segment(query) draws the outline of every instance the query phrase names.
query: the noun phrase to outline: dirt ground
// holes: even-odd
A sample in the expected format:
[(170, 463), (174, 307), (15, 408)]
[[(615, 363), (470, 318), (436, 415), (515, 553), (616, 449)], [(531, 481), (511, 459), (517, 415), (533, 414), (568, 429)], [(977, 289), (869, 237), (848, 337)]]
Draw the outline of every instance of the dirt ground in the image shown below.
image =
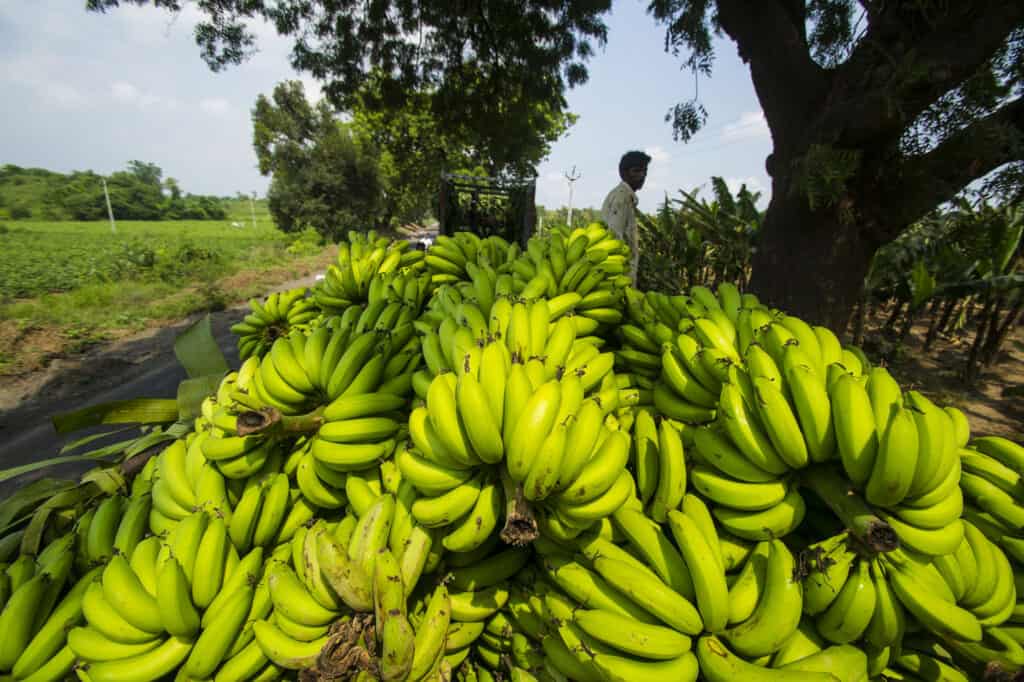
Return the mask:
[(927, 321), (913, 327), (901, 351), (896, 354), (892, 353), (893, 343), (870, 324), (863, 347), (872, 360), (888, 355), (889, 359), (882, 361), (905, 390), (916, 389), (939, 404), (956, 406), (965, 412), (971, 425), (972, 435), (999, 435), (1024, 442), (1024, 358), (1024, 328), (1018, 326), (1014, 334), (1008, 339), (996, 361), (983, 371), (974, 386), (968, 388), (961, 378), (973, 336), (962, 332), (939, 338), (926, 354), (921, 350), (927, 331)]

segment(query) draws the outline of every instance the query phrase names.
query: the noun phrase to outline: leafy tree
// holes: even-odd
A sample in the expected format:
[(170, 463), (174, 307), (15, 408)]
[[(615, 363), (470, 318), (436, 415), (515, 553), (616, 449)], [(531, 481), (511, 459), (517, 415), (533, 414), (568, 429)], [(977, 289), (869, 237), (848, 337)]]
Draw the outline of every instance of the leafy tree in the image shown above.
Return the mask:
[[(860, 0), (650, 0), (649, 12), (666, 27), (666, 47), (698, 73), (711, 74), (714, 58), (712, 36), (723, 33), (734, 41), (751, 74), (774, 144), (766, 165), (773, 191), (753, 265), (752, 288), (769, 301), (815, 321), (844, 325), (858, 296), (874, 252), (936, 206), (951, 199), (967, 185), (1010, 163), (992, 182), (1005, 193), (1020, 196), (1024, 178), (1024, 80), (1024, 4), (1016, 0), (918, 0), (903, 2)], [(349, 107), (374, 73), (383, 73), (378, 104), (392, 109), (412, 92), (430, 91), (431, 109), (446, 131), (476, 130), (484, 140), (488, 129), (501, 129), (529, 118), (533, 101), (564, 111), (564, 89), (586, 82), (586, 60), (607, 35), (602, 16), (610, 10), (609, 0), (482, 0), (468, 5), (460, 0), (331, 0), (205, 0), (199, 5), (206, 15), (196, 34), (205, 60), (216, 70), (241, 61), (253, 51), (255, 38), (244, 22), (254, 16), (271, 21), (282, 35), (295, 36), (292, 65), (325, 81), (325, 92), (338, 106)], [(687, 140), (703, 124), (707, 114), (699, 100), (679, 104), (667, 115), (680, 139)], [(87, 0), (88, 7), (99, 12), (119, 5), (121, 0)], [(184, 0), (151, 0), (153, 5), (179, 11)], [(150, 0), (123, 0), (138, 6)]]
[(181, 190), (179, 182), (175, 178), (169, 177), (162, 182), (163, 189), (169, 194), (169, 198), (173, 201), (181, 200)]
[(163, 187), (162, 177), (163, 173), (161, 168), (153, 163), (145, 162), (137, 160), (133, 160), (128, 162), (127, 172), (134, 176), (140, 182), (146, 185), (157, 187)]
[(268, 194), (268, 207), (278, 226), (285, 231), (296, 231), (311, 225), (324, 235), (335, 236), (351, 229), (368, 229), (376, 226), (380, 217), (381, 183), (378, 171), (378, 154), (375, 148), (357, 144), (349, 126), (338, 120), (329, 104), (323, 100), (314, 106), (307, 101), (301, 81), (289, 81), (276, 85), (271, 99), (260, 94), (253, 110), (254, 144), (262, 175), (273, 175)]
[[(10, 164), (0, 167), (0, 205), (7, 205), (10, 216), (52, 220), (103, 220), (108, 217), (103, 190), (103, 177), (91, 171), (77, 171), (67, 175), (42, 169), (24, 169)], [(117, 218), (130, 220), (225, 219), (226, 210), (220, 200), (215, 197), (188, 194), (183, 197), (179, 183), (171, 177), (161, 182), (162, 170), (155, 164), (132, 160), (125, 171), (117, 172), (106, 178), (113, 209)], [(165, 188), (171, 196), (163, 195)]]
[[(543, 206), (538, 206), (537, 211), (538, 219), (542, 220), (543, 224), (545, 228), (568, 224), (568, 206), (562, 206), (556, 209), (548, 209)], [(572, 219), (573, 227), (585, 226), (589, 223), (602, 220), (601, 212), (599, 208), (582, 207), (574, 207)]]
[(394, 108), (380, 106), (382, 82), (375, 78), (350, 109), (352, 131), (362, 145), (375, 146), (380, 152), (380, 169), (384, 191), (384, 214), (391, 222), (400, 223), (421, 221), (437, 204), (440, 175), (444, 171), (505, 178), (535, 175), (534, 168), (548, 153), (551, 146), (576, 120), (576, 116), (544, 102), (533, 102), (531, 117), (502, 126), (487, 127), (483, 136), (476, 127), (465, 126), (452, 130), (431, 108), (432, 93), (424, 91), (409, 93), (401, 105)]

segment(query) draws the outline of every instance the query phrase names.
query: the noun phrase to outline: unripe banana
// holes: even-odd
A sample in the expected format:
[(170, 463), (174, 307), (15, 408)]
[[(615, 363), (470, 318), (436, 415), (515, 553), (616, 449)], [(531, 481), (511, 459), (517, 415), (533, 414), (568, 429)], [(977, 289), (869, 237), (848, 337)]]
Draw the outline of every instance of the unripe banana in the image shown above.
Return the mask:
[(200, 617), (193, 604), (189, 585), (183, 569), (175, 557), (171, 556), (163, 564), (159, 571), (156, 597), (164, 628), (173, 636), (192, 638), (198, 631), (200, 626)]

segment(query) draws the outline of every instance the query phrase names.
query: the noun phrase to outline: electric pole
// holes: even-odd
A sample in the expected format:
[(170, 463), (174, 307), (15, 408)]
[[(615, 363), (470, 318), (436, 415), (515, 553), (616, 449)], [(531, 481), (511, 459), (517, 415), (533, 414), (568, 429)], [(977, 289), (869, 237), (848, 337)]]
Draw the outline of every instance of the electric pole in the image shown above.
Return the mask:
[(254, 200), (257, 195), (256, 191), (253, 191), (250, 200), (251, 215), (254, 232), (256, 229), (256, 222), (254, 204)]
[(569, 199), (567, 219), (568, 227), (572, 230), (572, 221), (573, 199), (574, 183), (583, 176), (577, 172), (575, 164), (570, 171), (564, 174), (565, 177), (569, 183)]
[(112, 233), (116, 233), (116, 226), (108, 191), (107, 184), (104, 177), (102, 181), (105, 197), (111, 228)]

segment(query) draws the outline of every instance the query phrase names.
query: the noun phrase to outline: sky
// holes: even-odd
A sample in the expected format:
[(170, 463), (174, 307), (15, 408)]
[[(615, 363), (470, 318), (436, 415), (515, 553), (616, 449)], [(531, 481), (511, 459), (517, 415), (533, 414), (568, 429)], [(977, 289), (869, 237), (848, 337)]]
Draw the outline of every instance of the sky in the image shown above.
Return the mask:
[[(269, 25), (256, 24), (259, 52), (243, 64), (214, 74), (202, 60), (192, 34), (200, 13), (189, 5), (177, 16), (158, 9), (125, 6), (103, 15), (85, 12), (83, 0), (36, 0), (0, 3), (0, 162), (64, 172), (90, 169), (105, 175), (123, 169), (132, 158), (157, 164), (187, 192), (233, 196), (238, 191), (264, 193), (270, 180), (260, 175), (252, 146), (250, 111), (259, 93), (270, 95), (276, 82), (300, 78), (310, 98), (319, 97), (319, 86), (310, 76), (295, 73), (288, 64), (289, 40), (278, 36)], [(770, 186), (763, 162), (770, 149), (770, 137), (746, 68), (729, 40), (717, 40), (713, 77), (699, 80), (681, 68), (682, 58), (664, 52), (664, 31), (645, 11), (646, 2), (619, 0), (608, 17), (608, 42), (589, 62), (590, 80), (567, 94), (569, 109), (580, 117), (569, 133), (553, 145), (550, 156), (538, 167), (537, 203), (553, 208), (569, 203), (569, 185), (564, 176), (574, 165), (580, 176), (573, 189), (573, 205), (599, 208), (606, 193), (618, 182), (617, 161), (626, 150), (642, 149), (652, 157), (646, 185), (639, 194), (641, 210), (652, 211), (665, 197), (706, 185), (712, 176), (723, 176), (735, 191), (742, 183), (762, 193), (765, 207)], [(665, 114), (673, 104), (692, 98), (696, 87), (709, 114), (707, 126), (688, 143), (675, 142)]]

